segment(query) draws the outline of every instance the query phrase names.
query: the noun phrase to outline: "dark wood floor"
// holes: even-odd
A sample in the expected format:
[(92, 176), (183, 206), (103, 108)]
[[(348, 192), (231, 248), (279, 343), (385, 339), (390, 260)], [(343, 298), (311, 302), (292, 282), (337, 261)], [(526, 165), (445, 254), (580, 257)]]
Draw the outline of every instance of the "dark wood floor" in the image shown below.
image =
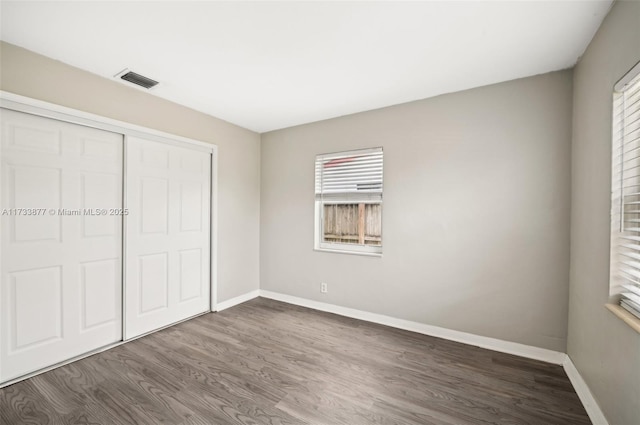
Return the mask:
[(0, 421), (4, 424), (343, 424), (590, 424), (587, 415), (561, 367), (264, 299), (258, 298), (217, 314), (208, 314), (0, 390)]

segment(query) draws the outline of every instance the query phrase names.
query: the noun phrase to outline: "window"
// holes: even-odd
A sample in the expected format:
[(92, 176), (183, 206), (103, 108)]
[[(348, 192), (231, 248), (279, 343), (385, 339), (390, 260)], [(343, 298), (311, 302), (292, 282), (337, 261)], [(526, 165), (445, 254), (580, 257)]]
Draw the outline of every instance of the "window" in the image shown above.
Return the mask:
[(318, 155), (315, 162), (315, 249), (377, 255), (382, 254), (382, 206), (383, 184), (383, 148), (374, 148), (346, 152)]
[(620, 298), (620, 305), (640, 319), (640, 62), (615, 86), (613, 100), (612, 193), (611, 224), (611, 262), (610, 295)]

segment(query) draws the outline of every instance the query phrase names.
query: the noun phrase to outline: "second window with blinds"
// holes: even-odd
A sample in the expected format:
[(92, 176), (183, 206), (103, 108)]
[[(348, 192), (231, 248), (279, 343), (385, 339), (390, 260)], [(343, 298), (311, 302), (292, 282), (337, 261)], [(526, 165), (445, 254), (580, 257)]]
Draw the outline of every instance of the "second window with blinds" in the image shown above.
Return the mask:
[(315, 249), (319, 250), (367, 255), (382, 255), (382, 212), (383, 190), (383, 148), (366, 149), (317, 155), (315, 163)]
[(612, 176), (611, 241), (610, 294), (615, 300), (619, 298), (620, 306), (640, 320), (640, 63), (639, 63), (615, 85), (613, 97), (613, 131)]

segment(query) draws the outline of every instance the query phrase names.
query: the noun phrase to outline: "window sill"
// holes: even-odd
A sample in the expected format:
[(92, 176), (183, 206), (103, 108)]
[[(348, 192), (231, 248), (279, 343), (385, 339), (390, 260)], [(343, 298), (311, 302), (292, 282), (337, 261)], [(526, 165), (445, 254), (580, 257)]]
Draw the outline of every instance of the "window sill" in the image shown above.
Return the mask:
[(362, 256), (375, 257), (382, 257), (383, 253), (363, 252), (352, 251), (346, 250), (335, 249), (323, 248), (314, 248), (315, 251), (320, 252), (336, 253), (341, 254), (346, 254)]
[(605, 305), (607, 309), (637, 332), (640, 333), (640, 319), (639, 319), (619, 305), (615, 304), (607, 303)]

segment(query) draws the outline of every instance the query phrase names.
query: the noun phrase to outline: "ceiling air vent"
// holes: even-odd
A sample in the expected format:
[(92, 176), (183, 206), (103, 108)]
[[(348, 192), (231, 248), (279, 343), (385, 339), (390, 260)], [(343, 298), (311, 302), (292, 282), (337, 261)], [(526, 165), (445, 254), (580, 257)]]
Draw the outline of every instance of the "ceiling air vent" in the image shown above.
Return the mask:
[(158, 84), (158, 82), (149, 78), (128, 70), (125, 70), (115, 76), (119, 77), (124, 80), (129, 82), (140, 86), (146, 89), (150, 89)]

